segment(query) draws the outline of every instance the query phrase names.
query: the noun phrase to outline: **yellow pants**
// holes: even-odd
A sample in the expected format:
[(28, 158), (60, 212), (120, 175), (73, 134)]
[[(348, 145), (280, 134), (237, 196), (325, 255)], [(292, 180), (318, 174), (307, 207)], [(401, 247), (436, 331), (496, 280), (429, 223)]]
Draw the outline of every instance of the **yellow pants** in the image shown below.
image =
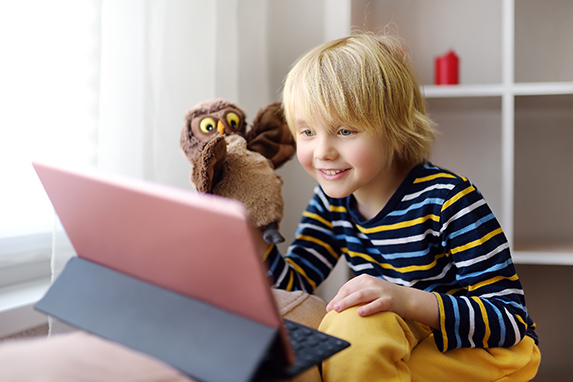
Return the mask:
[(354, 307), (339, 313), (332, 311), (325, 316), (319, 329), (324, 332), (349, 341), (351, 346), (325, 361), (322, 366), (323, 381), (359, 382), (392, 381), (436, 382), (455, 381), (469, 382), (478, 381), (490, 382), (495, 381), (529, 381), (536, 375), (540, 360), (540, 353), (532, 338), (526, 336), (519, 344), (509, 348), (493, 348), (485, 349), (471, 348), (455, 349), (445, 352), (440, 352), (435, 344), (432, 332), (429, 327), (410, 320), (405, 320), (393, 313), (385, 312), (366, 317), (359, 317)]

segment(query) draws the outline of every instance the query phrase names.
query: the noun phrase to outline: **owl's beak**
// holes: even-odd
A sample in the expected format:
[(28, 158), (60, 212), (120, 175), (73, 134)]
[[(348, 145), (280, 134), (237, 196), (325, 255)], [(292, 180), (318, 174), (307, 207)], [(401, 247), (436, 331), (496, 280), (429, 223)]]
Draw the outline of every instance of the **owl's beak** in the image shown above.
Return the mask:
[(220, 134), (223, 135), (225, 134), (225, 127), (221, 121), (218, 121), (217, 125), (217, 129)]

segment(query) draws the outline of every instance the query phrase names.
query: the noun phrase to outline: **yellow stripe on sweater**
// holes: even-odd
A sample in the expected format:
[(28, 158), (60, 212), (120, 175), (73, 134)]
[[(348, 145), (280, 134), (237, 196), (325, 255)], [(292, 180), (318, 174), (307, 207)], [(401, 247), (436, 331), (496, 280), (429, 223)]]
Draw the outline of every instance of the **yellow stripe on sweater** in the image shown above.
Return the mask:
[(438, 303), (439, 308), (440, 324), (440, 330), (442, 334), (443, 344), (443, 348), (446, 349), (448, 348), (448, 338), (447, 336), (445, 310), (444, 304), (442, 298), (439, 293), (431, 292), (436, 296)]
[(286, 289), (288, 291), (292, 291), (293, 286), (294, 282), (294, 277), (293, 272), (289, 272), (290, 277)]
[(444, 253), (437, 255), (432, 263), (423, 265), (413, 265), (402, 267), (395, 267), (390, 264), (386, 263), (381, 263), (369, 255), (363, 253), (348, 251), (349, 255), (352, 257), (360, 257), (372, 263), (376, 264), (385, 269), (393, 270), (400, 273), (404, 273), (417, 271), (426, 270), (430, 269), (436, 266), (438, 259), (447, 255)]
[(316, 284), (313, 280), (309, 278), (302, 268), (292, 261), (292, 260), (288, 258), (284, 259), (293, 266), (298, 273), (306, 279), (311, 286), (313, 290), (316, 289)]
[(475, 240), (462, 246), (457, 247), (452, 249), (451, 251), (452, 253), (456, 253), (464, 251), (469, 249), (472, 248), (480, 246), (486, 242), (493, 237), (501, 233), (502, 233), (502, 231), (501, 227), (500, 227), (484, 236), (482, 238), (478, 239)]
[(312, 236), (305, 235), (301, 235), (296, 238), (299, 240), (303, 240), (314, 243), (326, 249), (333, 258), (338, 260), (339, 256), (339, 254), (328, 244)]
[(510, 277), (500, 275), (469, 286), (468, 289), (469, 291), (473, 291), (482, 287), (493, 284), (501, 280), (506, 279), (512, 281), (514, 281), (518, 279), (517, 273)]
[(377, 226), (379, 227), (365, 228), (357, 225), (357, 226), (361, 232), (366, 234), (379, 232), (399, 229), (414, 226), (423, 223), (428, 220), (432, 220), (438, 222), (439, 222), (440, 218), (439, 216), (431, 214), (404, 222), (387, 225)]
[(332, 228), (332, 223), (324, 219), (324, 218), (317, 214), (304, 211), (303, 214), (303, 216), (316, 220), (329, 227), (330, 228)]
[(346, 208), (347, 207), (341, 206), (332, 206), (331, 204), (330, 209), (330, 211), (333, 212), (347, 213), (348, 212)]
[(439, 174), (430, 175), (422, 178), (418, 178), (413, 182), (416, 183), (420, 183), (433, 180), (433, 179), (442, 178), (456, 178), (456, 176), (450, 174), (444, 173), (437, 173)]
[(270, 245), (265, 252), (262, 259), (264, 261), (266, 261), (269, 255), (274, 247), (274, 245)]
[(483, 347), (485, 348), (489, 347), (487, 345), (489, 339), (491, 335), (491, 331), (489, 323), (489, 319), (487, 313), (487, 312), (483, 303), (479, 297), (473, 296), (472, 299), (479, 305), (485, 326), (485, 332), (483, 340)]
[(475, 191), (475, 190), (474, 186), (470, 186), (465, 189), (461, 191), (451, 198), (445, 202), (442, 206), (441, 210), (442, 212), (448, 208), (450, 206), (463, 197), (471, 192)]

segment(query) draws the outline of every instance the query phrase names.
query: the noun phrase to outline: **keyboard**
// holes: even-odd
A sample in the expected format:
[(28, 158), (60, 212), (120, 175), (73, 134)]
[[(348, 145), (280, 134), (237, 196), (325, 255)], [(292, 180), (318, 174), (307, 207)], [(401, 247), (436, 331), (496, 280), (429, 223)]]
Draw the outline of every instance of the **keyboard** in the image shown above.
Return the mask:
[(314, 329), (299, 324), (288, 320), (284, 320), (295, 356), (295, 365), (287, 367), (285, 371), (287, 376), (295, 376), (309, 368), (320, 363), (324, 360), (350, 345), (348, 342), (331, 336)]
[(274, 382), (285, 379), (289, 379), (316, 365), (320, 365), (322, 361), (349, 346), (348, 342), (342, 340), (289, 320), (282, 320), (284, 322), (295, 358), (295, 365), (286, 365), (284, 352), (282, 357), (278, 357), (273, 351), (269, 352), (253, 380), (255, 382)]

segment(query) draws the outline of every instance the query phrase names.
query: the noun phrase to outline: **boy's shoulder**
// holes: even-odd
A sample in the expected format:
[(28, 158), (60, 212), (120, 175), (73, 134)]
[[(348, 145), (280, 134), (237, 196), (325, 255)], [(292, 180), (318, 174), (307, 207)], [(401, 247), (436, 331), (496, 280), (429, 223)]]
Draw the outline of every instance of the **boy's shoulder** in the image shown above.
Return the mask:
[(416, 172), (416, 182), (420, 182), (436, 180), (438, 182), (455, 183), (464, 182), (468, 182), (467, 178), (461, 175), (447, 169), (443, 167), (437, 166), (430, 162), (426, 162), (417, 166), (415, 170)]
[[(440, 211), (446, 208), (452, 213), (483, 198), (481, 194), (466, 177), (441, 167), (436, 166), (429, 162), (416, 166), (411, 174), (411, 177), (404, 189), (403, 193), (399, 194), (400, 202), (395, 208), (399, 210), (414, 211), (420, 208), (435, 208)], [(450, 208), (453, 204), (457, 207)]]
[(451, 192), (453, 189), (462, 187), (465, 188), (471, 185), (470, 181), (465, 177), (447, 169), (435, 165), (430, 162), (418, 165), (412, 172), (411, 180), (409, 183), (410, 186), (408, 192), (413, 194), (424, 191), (424, 193), (432, 192), (442, 194)]

